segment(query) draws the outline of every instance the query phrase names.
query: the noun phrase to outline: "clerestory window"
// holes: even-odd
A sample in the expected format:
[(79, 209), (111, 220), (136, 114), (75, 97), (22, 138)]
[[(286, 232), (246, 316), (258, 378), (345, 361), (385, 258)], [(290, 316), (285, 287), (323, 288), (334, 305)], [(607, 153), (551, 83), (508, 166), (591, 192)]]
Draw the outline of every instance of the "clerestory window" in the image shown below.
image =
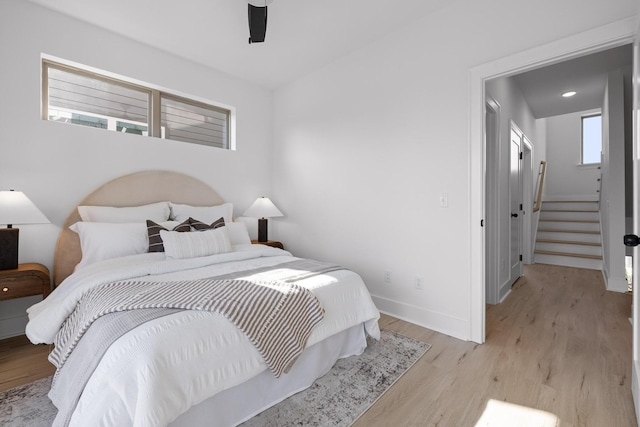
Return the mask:
[(228, 149), (232, 148), (231, 137), (232, 110), (174, 94), (80, 68), (43, 59), (42, 119), (104, 129), (118, 132), (155, 137)]

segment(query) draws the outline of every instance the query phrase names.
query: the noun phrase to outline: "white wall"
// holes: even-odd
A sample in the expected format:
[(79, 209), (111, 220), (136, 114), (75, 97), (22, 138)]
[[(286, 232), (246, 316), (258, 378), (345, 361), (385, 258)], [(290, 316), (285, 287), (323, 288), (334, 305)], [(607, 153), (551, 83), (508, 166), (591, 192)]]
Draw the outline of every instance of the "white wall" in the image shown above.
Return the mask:
[[(457, 1), (429, 16), (415, 18), (401, 30), (367, 46), (277, 91), (272, 115), (272, 94), (246, 83), (19, 0), (0, 1), (0, 51), (4, 60), (0, 72), (0, 90), (5, 100), (0, 106), (0, 187), (24, 190), (52, 221), (52, 225), (21, 228), (21, 261), (39, 261), (51, 267), (56, 234), (65, 216), (84, 195), (109, 178), (144, 169), (168, 169), (186, 172), (211, 184), (241, 212), (259, 195), (270, 195), (287, 217), (270, 221), (270, 235), (282, 241), (296, 254), (337, 261), (362, 274), (382, 310), (466, 340), (469, 336), (471, 281), (468, 254), (471, 225), (468, 139), (469, 68), (639, 13), (636, 0), (514, 2), (509, 0)], [(40, 121), (40, 56), (42, 52), (238, 107), (238, 151), (231, 152)], [(1, 318), (11, 309), (27, 303), (17, 300), (0, 304)], [(438, 207), (440, 193), (448, 192), (449, 208)], [(417, 274), (425, 279), (424, 291), (413, 289)], [(392, 285), (382, 283), (384, 269), (392, 271)], [(580, 19), (565, 19), (580, 10)]]
[(551, 117), (547, 119), (547, 171), (545, 185), (546, 189), (545, 194), (550, 200), (557, 199), (573, 199), (577, 200), (587, 198), (591, 200), (598, 195), (600, 171), (596, 165), (580, 165), (581, 141), (581, 117), (588, 114), (599, 113), (599, 109), (580, 112)]
[[(489, 80), (485, 86), (486, 94), (497, 102), (500, 106), (500, 137), (495, 159), (487, 160), (487, 182), (493, 182), (492, 175), (496, 175), (498, 184), (495, 189), (488, 185), (486, 193), (494, 193), (497, 200), (497, 211), (490, 206), (487, 206), (487, 240), (492, 232), (491, 227), (496, 227), (497, 245), (495, 259), (487, 260), (487, 266), (497, 262), (498, 269), (495, 279), (498, 283), (486, 283), (487, 289), (492, 286), (496, 286), (499, 291), (492, 300), (486, 300), (491, 304), (496, 304), (504, 297), (510, 288), (510, 274), (509, 265), (511, 210), (509, 192), (511, 122), (516, 124), (533, 145), (533, 155), (531, 168), (536, 174), (541, 160), (545, 160), (546, 145), (545, 120), (536, 120), (520, 89), (514, 79), (510, 77), (503, 77)], [(533, 235), (534, 222), (524, 221), (530, 225), (529, 237)], [(537, 217), (530, 208), (524, 216)], [(533, 204), (531, 199), (522, 204)], [(530, 185), (535, 186), (535, 178)], [(522, 243), (532, 245), (531, 241)]]
[[(23, 190), (51, 221), (51, 225), (22, 226), (20, 232), (20, 262), (41, 262), (51, 269), (55, 243), (59, 229), (66, 216), (85, 195), (109, 179), (135, 171), (156, 169), (179, 171), (203, 180), (216, 188), (222, 197), (235, 204), (235, 214), (239, 215), (260, 195), (270, 195), (272, 167), (272, 93), (232, 77), (167, 54), (21, 0), (3, 0), (0, 4), (0, 55), (3, 59), (0, 71), (0, 188)], [(237, 151), (229, 151), (184, 143), (130, 135), (45, 121), (40, 120), (40, 64), (41, 52), (136, 79), (182, 93), (237, 107)], [(0, 302), (0, 338), (22, 332), (25, 322), (24, 309), (39, 298), (38, 297)]]
[[(469, 165), (469, 68), (637, 13), (637, 3), (632, 0), (611, 1), (519, 2), (496, 0), (481, 2), (454, 2), (430, 16), (420, 17), (400, 30), (275, 92), (274, 191), (287, 218), (274, 224), (279, 237), (297, 254), (340, 262), (362, 274), (380, 309), (394, 315), (466, 340), (470, 337), (471, 284), (469, 254), (471, 223)], [(439, 208), (439, 196), (448, 192), (449, 208)], [(425, 277), (424, 290), (414, 289), (415, 276)], [(383, 270), (392, 272), (392, 285), (383, 282)], [(579, 10), (581, 19), (566, 19)]]
[(627, 283), (625, 279), (625, 249), (621, 240), (626, 228), (625, 219), (625, 156), (624, 87), (622, 73), (618, 71), (613, 71), (608, 74), (608, 79), (603, 102), (603, 146), (602, 187), (600, 207), (603, 251), (603, 274), (607, 289), (620, 292), (627, 292)]

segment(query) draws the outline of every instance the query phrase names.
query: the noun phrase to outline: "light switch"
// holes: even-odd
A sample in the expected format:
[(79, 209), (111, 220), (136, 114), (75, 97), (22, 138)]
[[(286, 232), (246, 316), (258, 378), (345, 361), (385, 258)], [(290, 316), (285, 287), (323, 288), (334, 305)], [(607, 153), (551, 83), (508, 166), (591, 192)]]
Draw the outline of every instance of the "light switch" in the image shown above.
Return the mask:
[(448, 193), (444, 192), (440, 195), (439, 199), (439, 203), (440, 207), (445, 208), (449, 207), (448, 206)]

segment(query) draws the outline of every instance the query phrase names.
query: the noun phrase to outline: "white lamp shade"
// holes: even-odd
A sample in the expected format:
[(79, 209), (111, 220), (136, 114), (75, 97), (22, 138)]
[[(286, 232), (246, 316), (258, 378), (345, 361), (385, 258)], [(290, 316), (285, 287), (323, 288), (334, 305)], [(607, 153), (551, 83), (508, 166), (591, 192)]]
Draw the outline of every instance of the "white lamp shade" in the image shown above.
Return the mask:
[(18, 224), (46, 224), (51, 222), (46, 217), (24, 193), (19, 191), (0, 191), (0, 224), (5, 224), (9, 225)]
[(268, 197), (260, 197), (244, 212), (244, 216), (250, 217), (263, 218), (267, 218), (283, 216), (283, 215)]

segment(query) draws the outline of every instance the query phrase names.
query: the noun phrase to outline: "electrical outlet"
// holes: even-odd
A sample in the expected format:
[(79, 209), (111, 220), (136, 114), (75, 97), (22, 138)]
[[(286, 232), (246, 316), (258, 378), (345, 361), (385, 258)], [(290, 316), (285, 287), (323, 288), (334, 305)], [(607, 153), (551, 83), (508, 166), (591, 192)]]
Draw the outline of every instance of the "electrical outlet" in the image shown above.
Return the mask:
[(422, 277), (416, 277), (415, 280), (415, 289), (419, 290), (423, 290), (424, 288), (424, 281)]
[(385, 270), (384, 273), (384, 282), (390, 284), (391, 282), (391, 271)]

